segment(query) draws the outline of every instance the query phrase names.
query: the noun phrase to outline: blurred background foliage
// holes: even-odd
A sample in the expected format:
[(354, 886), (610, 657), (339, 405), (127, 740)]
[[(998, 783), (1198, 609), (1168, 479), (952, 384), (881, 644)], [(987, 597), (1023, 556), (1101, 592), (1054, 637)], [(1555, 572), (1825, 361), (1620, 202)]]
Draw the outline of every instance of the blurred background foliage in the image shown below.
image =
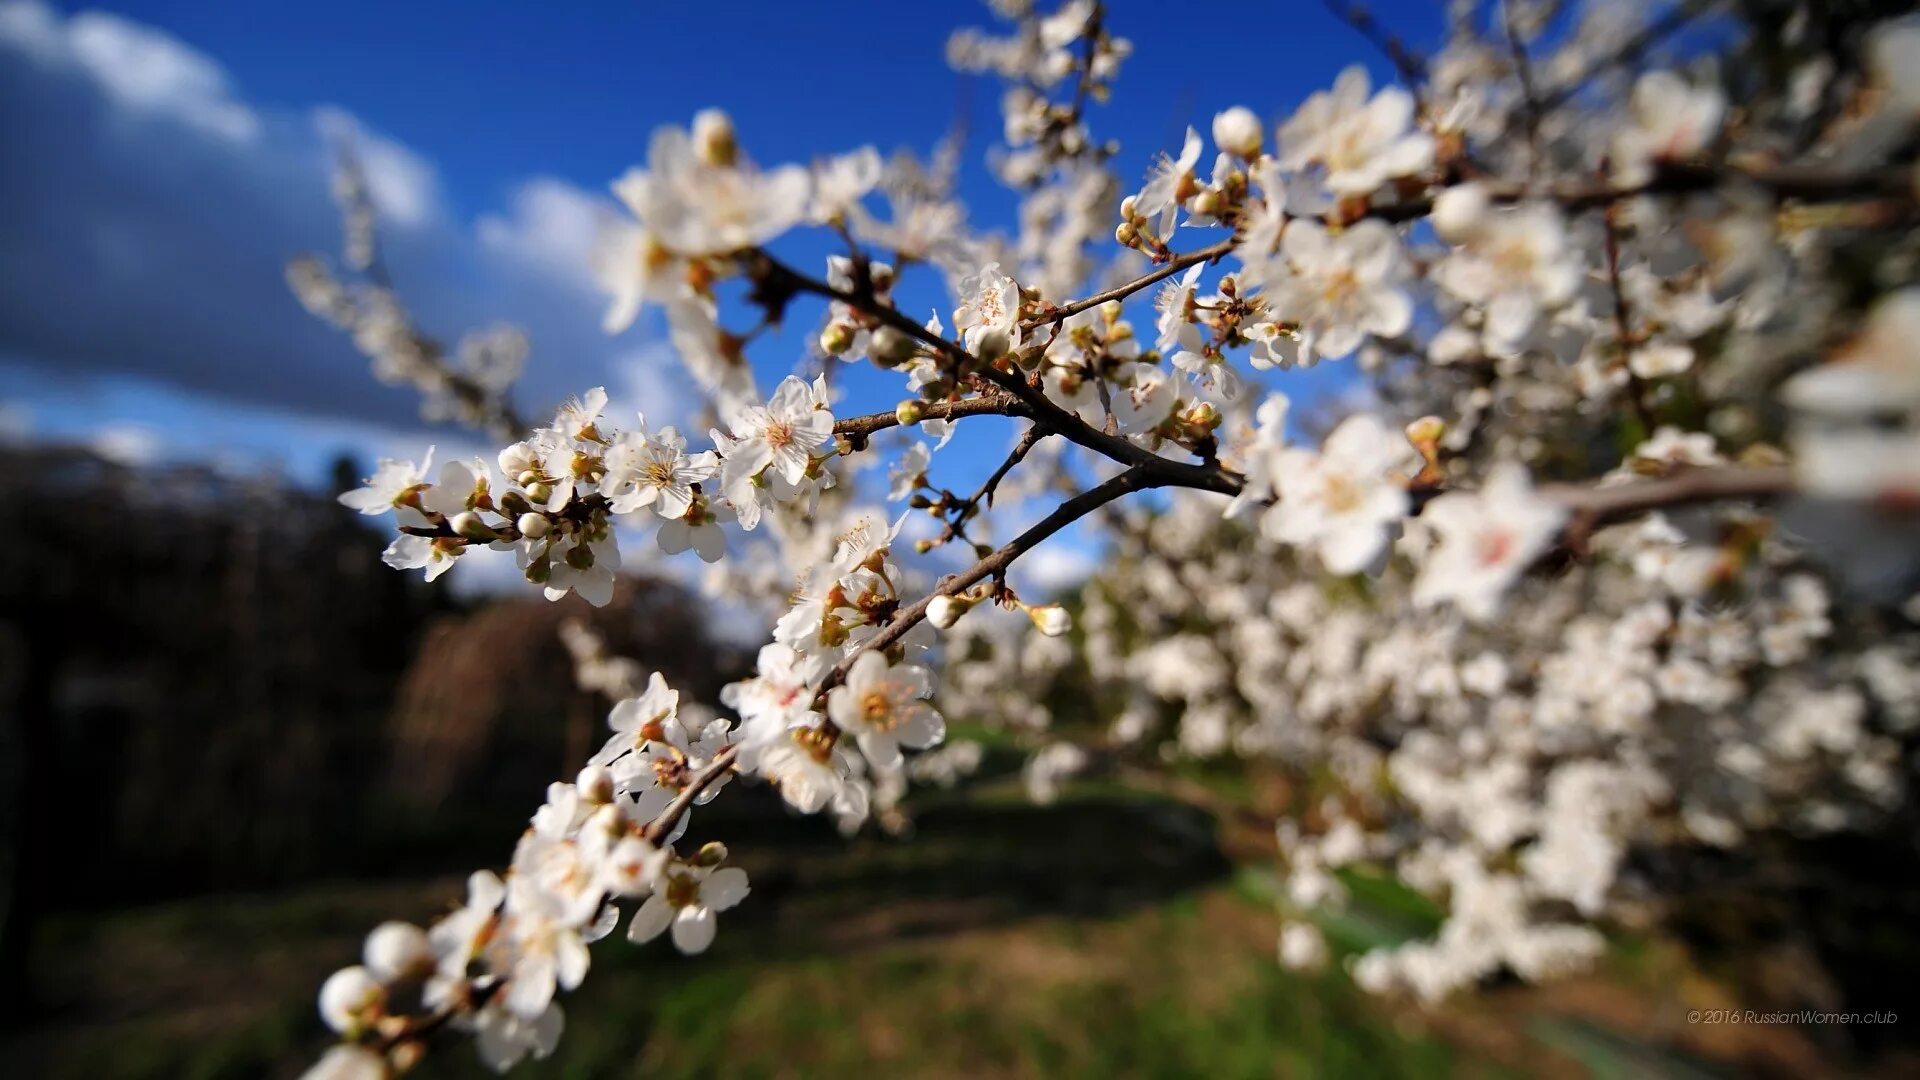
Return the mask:
[[(522, 598), (467, 603), (379, 565), (381, 540), (325, 495), (196, 467), (128, 468), (71, 448), (6, 449), (0, 491), (18, 508), (46, 489), (73, 492), (39, 542), (0, 552), (0, 703), (4, 703), (4, 1036), (14, 1076), (295, 1076), (327, 1041), (313, 1009), (313, 990), (381, 918), (428, 919), (459, 897), (467, 870), (500, 864), (549, 779), (569, 772), (599, 739), (605, 703), (575, 690), (557, 625), (588, 617), (610, 645), (704, 702), (745, 669), (745, 653), (709, 639), (696, 600), (673, 584), (632, 580), (608, 609)], [(842, 838), (825, 822), (788, 816), (765, 789), (744, 788), (697, 814), (690, 840), (725, 837), (754, 883), (711, 955), (690, 961), (662, 948), (599, 948), (592, 980), (567, 1002), (569, 1033), (557, 1056), (526, 1075), (1507, 1076), (1903, 1075), (1917, 1062), (1897, 1030), (1686, 1025), (1686, 1009), (1848, 1000), (1863, 984), (1882, 1002), (1913, 997), (1882, 979), (1913, 956), (1912, 934), (1887, 929), (1888, 892), (1911, 897), (1910, 873), (1836, 850), (1791, 853), (1806, 878), (1755, 894), (1744, 871), (1736, 893), (1702, 881), (1700, 913), (1684, 940), (1623, 938), (1601, 972), (1535, 989), (1513, 983), (1427, 1011), (1361, 994), (1338, 972), (1292, 974), (1275, 963), (1271, 820), (1300, 796), (1285, 776), (1187, 767), (1150, 790), (1125, 771), (1084, 779), (1050, 807), (1029, 805), (1018, 781), (1022, 752), (1003, 732), (956, 729), (988, 745), (984, 768), (958, 787), (910, 797), (911, 836)], [(1347, 875), (1355, 906), (1321, 923), (1338, 956), (1431, 932), (1438, 909), (1392, 881)], [(1061, 724), (1093, 726), (1091, 688), (1051, 703)], [(422, 1076), (483, 1074), (459, 1047), (426, 1063)]]

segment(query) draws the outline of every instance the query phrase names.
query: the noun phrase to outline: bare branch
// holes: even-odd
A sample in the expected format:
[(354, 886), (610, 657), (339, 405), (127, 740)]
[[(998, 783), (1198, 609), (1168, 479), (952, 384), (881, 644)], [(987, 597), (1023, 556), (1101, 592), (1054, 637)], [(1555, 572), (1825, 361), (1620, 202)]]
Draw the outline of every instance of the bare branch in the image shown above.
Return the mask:
[[(920, 405), (923, 419), (957, 420), (965, 417), (983, 415), (1028, 416), (1027, 408), (1016, 398), (1006, 393), (990, 393), (946, 402), (927, 403)], [(834, 434), (848, 437), (856, 450), (863, 449), (868, 438), (880, 431), (901, 425), (898, 412), (885, 412), (843, 419), (834, 424)]]

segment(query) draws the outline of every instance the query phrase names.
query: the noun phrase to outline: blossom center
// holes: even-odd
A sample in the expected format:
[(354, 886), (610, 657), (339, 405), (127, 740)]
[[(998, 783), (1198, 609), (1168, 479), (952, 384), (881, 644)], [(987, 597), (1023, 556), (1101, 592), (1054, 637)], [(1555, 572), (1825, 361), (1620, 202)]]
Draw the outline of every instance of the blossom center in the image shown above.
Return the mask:
[(1478, 563), (1483, 567), (1492, 567), (1506, 562), (1511, 555), (1516, 545), (1516, 538), (1511, 531), (1503, 529), (1496, 529), (1482, 532), (1476, 541), (1475, 552)]
[(868, 724), (880, 731), (890, 731), (899, 722), (893, 711), (892, 702), (888, 695), (880, 691), (870, 691), (860, 699), (862, 713)]

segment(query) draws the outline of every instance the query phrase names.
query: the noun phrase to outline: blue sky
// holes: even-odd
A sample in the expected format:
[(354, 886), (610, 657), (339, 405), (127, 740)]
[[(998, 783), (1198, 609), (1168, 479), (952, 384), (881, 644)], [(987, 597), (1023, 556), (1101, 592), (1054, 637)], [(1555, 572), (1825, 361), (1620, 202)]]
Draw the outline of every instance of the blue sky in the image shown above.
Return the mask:
[[(147, 3), (86, 7), (0, 0), (0, 126), (10, 146), (0, 176), (0, 429), (47, 439), (109, 435), (123, 452), (277, 466), (308, 482), (338, 450), (407, 454), (460, 437), (419, 425), (411, 392), (377, 386), (347, 343), (297, 309), (278, 277), (287, 256), (338, 247), (318, 118), (328, 110), (357, 122), (385, 211), (388, 257), (427, 328), (448, 337), (493, 320), (525, 324), (535, 352), (519, 402), (532, 410), (600, 382), (625, 403), (684, 394), (684, 382), (645, 325), (616, 340), (604, 337), (582, 254), (609, 181), (642, 157), (650, 130), (716, 104), (733, 113), (748, 151), (764, 163), (803, 160), (863, 143), (924, 149), (964, 111), (972, 132), (963, 184), (976, 225), (1006, 225), (1014, 203), (987, 178), (981, 159), (998, 136), (997, 84), (948, 71), (943, 41), (956, 26), (993, 24), (985, 5), (933, 3), (570, 5), (345, 2), (322, 5)], [(1257, 57), (1225, 54), (1217, 30), (1163, 2), (1112, 3), (1111, 25), (1136, 44), (1111, 104), (1095, 112), (1096, 133), (1122, 138), (1121, 175), (1137, 179), (1153, 152), (1177, 147), (1180, 131), (1235, 103), (1277, 119), (1352, 61), (1389, 73), (1368, 45), (1311, 1), (1235, 9), (1271, 40)], [(785, 334), (755, 343), (764, 386), (791, 362), (818, 312), (800, 307)], [(1415, 40), (1433, 39), (1437, 4), (1397, 3), (1373, 6)], [(890, 406), (900, 390), (878, 375), (851, 378), (847, 412)], [(946, 306), (931, 276), (902, 295), (910, 307)], [(801, 238), (786, 250), (816, 261), (825, 241)]]

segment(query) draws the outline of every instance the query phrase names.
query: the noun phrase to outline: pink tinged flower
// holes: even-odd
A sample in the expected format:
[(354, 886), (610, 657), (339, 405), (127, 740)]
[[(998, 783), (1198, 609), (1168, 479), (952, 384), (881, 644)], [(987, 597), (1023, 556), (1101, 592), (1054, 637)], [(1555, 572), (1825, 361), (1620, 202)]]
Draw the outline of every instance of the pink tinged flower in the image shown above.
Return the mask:
[(738, 868), (726, 867), (708, 871), (693, 867), (683, 867), (668, 871), (664, 880), (636, 912), (628, 931), (629, 940), (639, 944), (649, 941), (668, 931), (677, 950), (687, 956), (705, 952), (716, 936), (717, 914), (738, 905), (750, 892), (747, 874)]
[(914, 665), (890, 666), (883, 654), (869, 649), (854, 661), (843, 684), (829, 692), (827, 707), (829, 717), (846, 732), (854, 735), (864, 755), (878, 768), (893, 768), (901, 763), (900, 746), (924, 750), (943, 740), (945, 732), (943, 717), (924, 700), (931, 694), (931, 681), (927, 669)]
[(1413, 597), (1416, 604), (1424, 607), (1450, 601), (1471, 618), (1484, 621), (1496, 614), (1504, 593), (1528, 566), (1553, 544), (1567, 515), (1562, 507), (1535, 494), (1523, 467), (1509, 463), (1494, 468), (1481, 492), (1442, 494), (1425, 508), (1422, 517), (1439, 539), (1415, 583)]

